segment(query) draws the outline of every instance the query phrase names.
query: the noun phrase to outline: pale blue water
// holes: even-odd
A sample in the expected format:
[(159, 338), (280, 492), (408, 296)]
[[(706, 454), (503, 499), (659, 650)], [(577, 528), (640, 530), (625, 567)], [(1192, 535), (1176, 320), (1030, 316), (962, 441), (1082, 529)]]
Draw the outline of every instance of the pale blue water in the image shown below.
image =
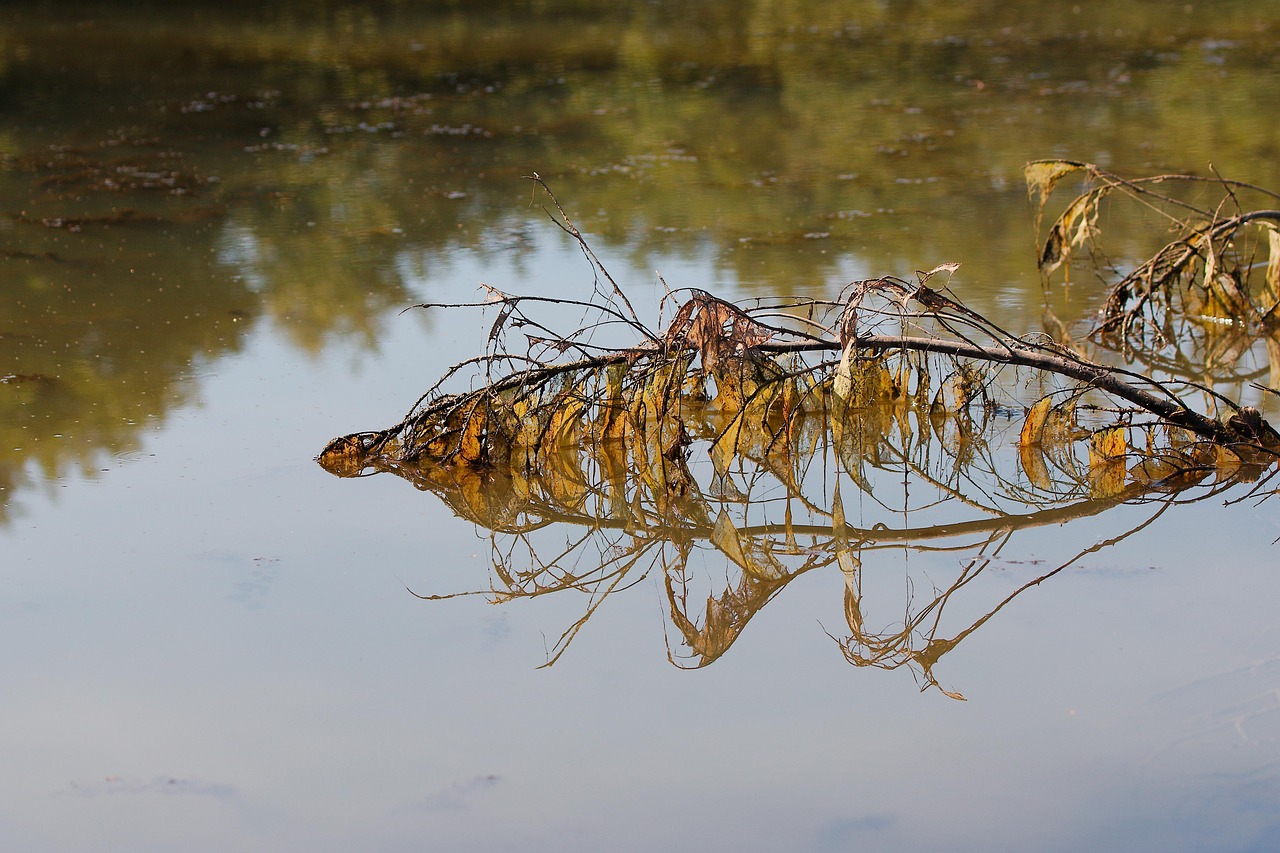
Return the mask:
[[(480, 313), (398, 312), (415, 301), (475, 301), (480, 281), (511, 292), (584, 295), (592, 281), (587, 263), (529, 202), (526, 155), (509, 154), (508, 177), (476, 177), (491, 154), (378, 137), (367, 149), (299, 130), (298, 138), (342, 151), (341, 167), (312, 174), (296, 151), (237, 160), (259, 132), (251, 120), (228, 137), (191, 143), (244, 197), (210, 188), (193, 199), (89, 193), (85, 208), (153, 204), (175, 222), (69, 231), (0, 219), (0, 247), (62, 258), (3, 257), (2, 376), (47, 374), (54, 382), (1, 383), (9, 432), (0, 563), (0, 850), (809, 850), (1266, 850), (1280, 847), (1280, 585), (1276, 499), (1222, 505), (1249, 487), (1164, 511), (1147, 526), (1020, 594), (937, 663), (932, 673), (965, 703), (920, 688), (912, 671), (850, 667), (834, 639), (846, 636), (843, 577), (834, 566), (798, 576), (759, 612), (714, 665), (686, 672), (667, 660), (683, 653), (658, 571), (608, 598), (553, 668), (540, 668), (563, 631), (583, 615), (588, 597), (569, 591), (495, 606), (478, 596), (431, 602), (410, 595), (486, 589), (492, 581), (489, 534), (395, 476), (336, 479), (311, 459), (335, 435), (393, 425), (447, 366), (482, 351), (488, 324)], [(592, 211), (597, 199), (562, 198), (598, 226), (632, 217), (640, 239), (596, 241), (601, 256), (637, 304), (656, 305), (666, 281), (734, 297), (783, 289), (831, 294), (850, 279), (961, 259), (966, 299), (1036, 329), (1040, 300), (1027, 231), (992, 233), (985, 205), (1022, 209), (1020, 186), (970, 196), (972, 173), (1016, 174), (1018, 146), (969, 153), (945, 207), (906, 183), (911, 219), (868, 218), (866, 237), (757, 249), (718, 232), (653, 237), (687, 211), (646, 207), (646, 182), (610, 197), (624, 213)], [(948, 602), (941, 636), (953, 636), (1041, 573), (1158, 515), (1151, 503), (1015, 534), (993, 563)], [(958, 577), (960, 553), (881, 551), (865, 555), (862, 610), (868, 629), (888, 629)], [(12, 197), (31, 192), (43, 216), (67, 206), (23, 160), (64, 137), (48, 116), (75, 127), (74, 93), (41, 93), (19, 110), (0, 177)], [(769, 144), (716, 162), (737, 203), (802, 209), (798, 191), (751, 186)], [(1070, 104), (1075, 127), (1138, 136), (1114, 92)], [(411, 222), (400, 166), (425, 154), (448, 179)], [(737, 575), (727, 561), (701, 556), (690, 567), (701, 592), (719, 594)], [(928, 252), (891, 269), (884, 235), (918, 226)], [(1180, 64), (1155, 69), (1138, 105), (1176, 89)], [(42, 43), (27, 31), (7, 49), (13, 75)], [(145, 113), (138, 125), (184, 121), (115, 93)], [(1264, 121), (1223, 93), (1245, 131)], [(206, 100), (211, 87), (178, 78), (171, 88)], [(789, 265), (813, 251), (831, 253), (793, 278)], [(815, 209), (867, 206), (863, 197), (814, 201)], [(106, 119), (97, 115), (84, 143), (94, 158)], [(181, 219), (207, 202), (227, 209), (194, 222)], [(894, 187), (888, 167), (862, 195)], [(559, 149), (567, 163), (577, 156), (571, 127)], [(784, 125), (798, 114), (774, 106), (761, 111)], [(1185, 139), (1197, 158), (1214, 140)], [(890, 145), (904, 127), (875, 130)], [(846, 494), (851, 524), (865, 512)], [(933, 255), (979, 244), (963, 257)]]

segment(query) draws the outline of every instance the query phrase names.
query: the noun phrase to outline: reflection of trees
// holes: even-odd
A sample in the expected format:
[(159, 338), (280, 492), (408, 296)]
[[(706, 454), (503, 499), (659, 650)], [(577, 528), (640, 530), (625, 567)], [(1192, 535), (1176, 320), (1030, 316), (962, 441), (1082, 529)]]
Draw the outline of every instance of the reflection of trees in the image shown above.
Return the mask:
[[(396, 258), (432, 258), (462, 248), (483, 253), (526, 203), (515, 176), (534, 168), (557, 174), (591, 230), (646, 268), (656, 256), (710, 258), (727, 279), (757, 288), (819, 291), (851, 261), (874, 270), (899, 268), (902, 257), (984, 258), (984, 279), (995, 287), (1024, 278), (1026, 203), (1016, 169), (1029, 155), (1064, 149), (1185, 163), (1190, 138), (1222, 168), (1277, 185), (1273, 159), (1256, 157), (1257, 132), (1224, 133), (1222, 91), (1251, 106), (1232, 121), (1275, 113), (1270, 31), (1244, 6), (1172, 22), (1132, 4), (1101, 4), (1080, 16), (1024, 2), (892, 7), (861, 3), (540, 4), (286, 3), (131, 5), (105, 15), (93, 4), (24, 4), (21, 17), (6, 15), (0, 86), (8, 120), (0, 140), (0, 183), (7, 201), (0, 224), (0, 376), (45, 377), (0, 385), (6, 504), (30, 462), (53, 476), (134, 444), (139, 425), (188, 397), (187, 365), (240, 348), (248, 318), (270, 314), (299, 346), (312, 351), (339, 334), (375, 342), (387, 307), (408, 302)], [(1034, 299), (1014, 289), (972, 298), (1000, 321)], [(1199, 86), (1206, 51), (1223, 60), (1223, 86)], [(41, 222), (85, 220), (77, 232)]]
[[(1272, 35), (1242, 6), (1176, 20), (1148, 8), (1086, 3), (1081, 15), (1015, 1), (996, 10), (980, 2), (888, 8), (872, 4), (705, 3), (686, 7), (500, 3), (473, 10), (450, 3), (313, 6), (286, 2), (251, 11), (196, 4), (137, 25), (126, 14), (55, 40), (34, 25), (15, 36), (45, 52), (60, 75), (119, 81), (104, 100), (137, 110), (136, 80), (165, 112), (150, 118), (165, 140), (199, 132), (201, 156), (236, 187), (269, 186), (294, 213), (288, 225), (344, 228), (331, 202), (380, 213), (349, 233), (355, 239), (372, 229), (398, 229), (408, 241), (475, 246), (517, 202), (510, 177), (537, 168), (593, 213), (583, 225), (633, 253), (645, 268), (655, 253), (711, 250), (720, 268), (735, 279), (769, 287), (779, 276), (820, 287), (851, 254), (873, 269), (897, 269), (901, 257), (970, 257), (978, 233), (993, 283), (1022, 279), (1026, 208), (1018, 168), (1031, 155), (1061, 150), (1110, 153), (1117, 161), (1200, 162), (1201, 156), (1261, 183), (1280, 184), (1269, 160), (1255, 156), (1250, 133), (1222, 134), (1223, 106), (1208, 89), (1229, 90), (1261, 117), (1277, 102), (1268, 63)], [(14, 90), (61, 91), (31, 62), (14, 62), (6, 78)], [(64, 91), (68, 116), (105, 94), (86, 88)], [(1230, 78), (1220, 88), (1192, 85), (1210, 59)], [(1187, 138), (1212, 140), (1188, 154)]]
[[(55, 253), (5, 261), (6, 283), (0, 294), (0, 519), (35, 467), (48, 480), (77, 473), (95, 475), (105, 454), (120, 454), (137, 448), (140, 434), (154, 427), (171, 408), (192, 399), (192, 364), (239, 350), (254, 307), (244, 292), (209, 265), (208, 227), (147, 224), (117, 226), (85, 225), (79, 233), (29, 223), (14, 230), (20, 236)], [(100, 249), (104, 231), (146, 232), (146, 246), (132, 242), (118, 252)]]

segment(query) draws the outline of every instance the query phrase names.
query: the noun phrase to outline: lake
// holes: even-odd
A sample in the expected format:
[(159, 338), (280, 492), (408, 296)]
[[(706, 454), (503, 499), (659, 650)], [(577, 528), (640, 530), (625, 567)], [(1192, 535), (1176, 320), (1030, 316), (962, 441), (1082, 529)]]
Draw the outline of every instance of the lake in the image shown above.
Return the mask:
[[(1130, 177), (1186, 172), (1280, 189), (1274, 118), (1280, 110), (1280, 11), (1261, 3), (796, 3), (398, 2), (13, 3), (0, 10), (0, 807), (0, 849), (39, 850), (1261, 850), (1280, 848), (1280, 519), (1274, 483), (1216, 473), (1185, 489), (1036, 502), (1014, 491), (1025, 399), (992, 411), (985, 444), (961, 465), (954, 425), (936, 429), (928, 463), (882, 461), (867, 492), (818, 449), (795, 492), (776, 470), (742, 470), (701, 509), (659, 507), (583, 502), (593, 486), (566, 469), (538, 504), (529, 484), (333, 476), (314, 460), (332, 437), (395, 425), (451, 366), (486, 353), (495, 308), (411, 308), (420, 303), (483, 303), (493, 291), (599, 303), (610, 286), (553, 218), (540, 175), (646, 323), (658, 328), (676, 309), (666, 290), (692, 287), (738, 303), (784, 296), (836, 301), (850, 282), (954, 264), (949, 292), (1017, 336), (1049, 332), (1049, 317), (1081, 338), (1106, 297), (1108, 273), (1080, 265), (1043, 283), (1025, 163), (1067, 157)], [(1209, 359), (1160, 366), (1280, 421), (1276, 365), (1261, 337)], [(1159, 215), (1129, 207), (1098, 220), (1115, 269), (1129, 269), (1170, 238)], [(830, 536), (836, 482), (844, 520), (868, 536), (856, 554)], [(760, 539), (776, 531), (782, 574), (759, 573)], [(574, 329), (584, 309), (556, 304), (547, 325)], [(646, 558), (615, 576), (605, 571), (643, 539)], [(1097, 357), (1145, 370), (1141, 355), (1096, 349)], [(905, 471), (953, 481), (907, 485)]]

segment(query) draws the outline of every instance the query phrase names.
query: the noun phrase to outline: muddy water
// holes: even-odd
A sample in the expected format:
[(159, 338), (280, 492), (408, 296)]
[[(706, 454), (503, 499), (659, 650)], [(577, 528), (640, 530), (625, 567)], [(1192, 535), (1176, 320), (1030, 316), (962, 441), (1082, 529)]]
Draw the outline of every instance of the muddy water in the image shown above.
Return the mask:
[[(1280, 187), (1271, 123), (1280, 103), (1277, 17), (1256, 4), (947, 5), (946, 10), (891, 4), (500, 5), (481, 14), (447, 4), (198, 4), (189, 8), (26, 3), (0, 12), (0, 639), (0, 845), (7, 849), (722, 849), (1266, 849), (1276, 843), (1279, 808), (1275, 501), (1239, 501), (1248, 485), (1135, 504), (1012, 532), (998, 549), (974, 540), (862, 554), (861, 625), (883, 639), (950, 589), (940, 622), (918, 621), (897, 666), (850, 666), (847, 576), (834, 564), (804, 572), (758, 599), (713, 663), (698, 669), (679, 615), (703, 626), (745, 587), (740, 566), (704, 547), (676, 579), (658, 563), (640, 565), (607, 597), (596, 587), (489, 604), (492, 594), (429, 602), (411, 596), (507, 588), (497, 571), (517, 553), (463, 511), (390, 475), (341, 481), (311, 462), (332, 435), (393, 424), (447, 366), (482, 351), (491, 314), (400, 310), (419, 301), (476, 301), (479, 281), (507, 291), (586, 298), (593, 270), (544, 214), (524, 175), (543, 175), (636, 304), (656, 315), (665, 282), (737, 298), (784, 293), (832, 296), (851, 279), (962, 262), (952, 289), (1009, 329), (1040, 331), (1043, 301), (1022, 164), (1041, 157), (1075, 157), (1130, 175), (1194, 170)], [(909, 526), (890, 483), (843, 505), (850, 524)], [(1100, 287), (1086, 275), (1048, 297), (1068, 323), (1096, 311)], [(1267, 355), (1259, 346), (1240, 356), (1250, 370), (1218, 390), (1266, 405)], [(1108, 244), (1122, 264), (1160, 244), (1149, 222)], [(539, 547), (564, 548), (582, 528), (552, 528)], [(586, 612), (591, 614), (553, 666), (540, 669)]]

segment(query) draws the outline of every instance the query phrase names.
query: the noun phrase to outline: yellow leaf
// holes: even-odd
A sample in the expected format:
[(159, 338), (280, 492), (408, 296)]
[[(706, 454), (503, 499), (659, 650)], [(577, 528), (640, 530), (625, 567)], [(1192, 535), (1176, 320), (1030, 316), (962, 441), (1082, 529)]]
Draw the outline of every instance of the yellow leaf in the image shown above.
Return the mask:
[(1114, 427), (1095, 431), (1090, 438), (1090, 458), (1091, 464), (1123, 458), (1127, 451), (1127, 442), (1125, 429), (1121, 427)]
[(585, 409), (585, 402), (578, 386), (573, 386), (560, 392), (552, 403), (552, 410), (547, 429), (544, 436), (544, 447), (551, 448), (557, 445), (576, 442), (578, 436), (581, 419)]
[(484, 454), (482, 438), (483, 438), (486, 422), (485, 412), (481, 405), (481, 400), (477, 399), (463, 416), (462, 432), (458, 444), (458, 453), (464, 463), (473, 464), (481, 461)]
[(1262, 313), (1268, 313), (1280, 300), (1280, 230), (1268, 225), (1266, 229), (1269, 242), (1269, 258), (1264, 283), (1263, 297), (1260, 301), (1259, 308)]
[(832, 392), (837, 399), (843, 402), (847, 402), (851, 394), (852, 388), (852, 376), (851, 369), (854, 347), (850, 345), (845, 347), (842, 353), (840, 362), (836, 369), (833, 379)]
[(1079, 162), (1063, 160), (1041, 160), (1028, 163), (1024, 168), (1024, 175), (1030, 199), (1041, 206), (1052, 192), (1057, 182), (1067, 175), (1084, 168), (1085, 164)]
[(1023, 470), (1031, 484), (1042, 490), (1051, 490), (1052, 482), (1045, 458), (1042, 446), (1038, 443), (1033, 444), (1021, 444), (1019, 448), (1019, 455)]
[(1052, 399), (1046, 396), (1032, 406), (1028, 413), (1020, 434), (1019, 443), (1021, 447), (1040, 444), (1042, 439), (1046, 420), (1052, 407)]
[(1127, 472), (1124, 459), (1127, 448), (1126, 432), (1122, 426), (1095, 431), (1090, 438), (1090, 463), (1088, 476), (1093, 497), (1108, 498), (1117, 496), (1124, 490)]

